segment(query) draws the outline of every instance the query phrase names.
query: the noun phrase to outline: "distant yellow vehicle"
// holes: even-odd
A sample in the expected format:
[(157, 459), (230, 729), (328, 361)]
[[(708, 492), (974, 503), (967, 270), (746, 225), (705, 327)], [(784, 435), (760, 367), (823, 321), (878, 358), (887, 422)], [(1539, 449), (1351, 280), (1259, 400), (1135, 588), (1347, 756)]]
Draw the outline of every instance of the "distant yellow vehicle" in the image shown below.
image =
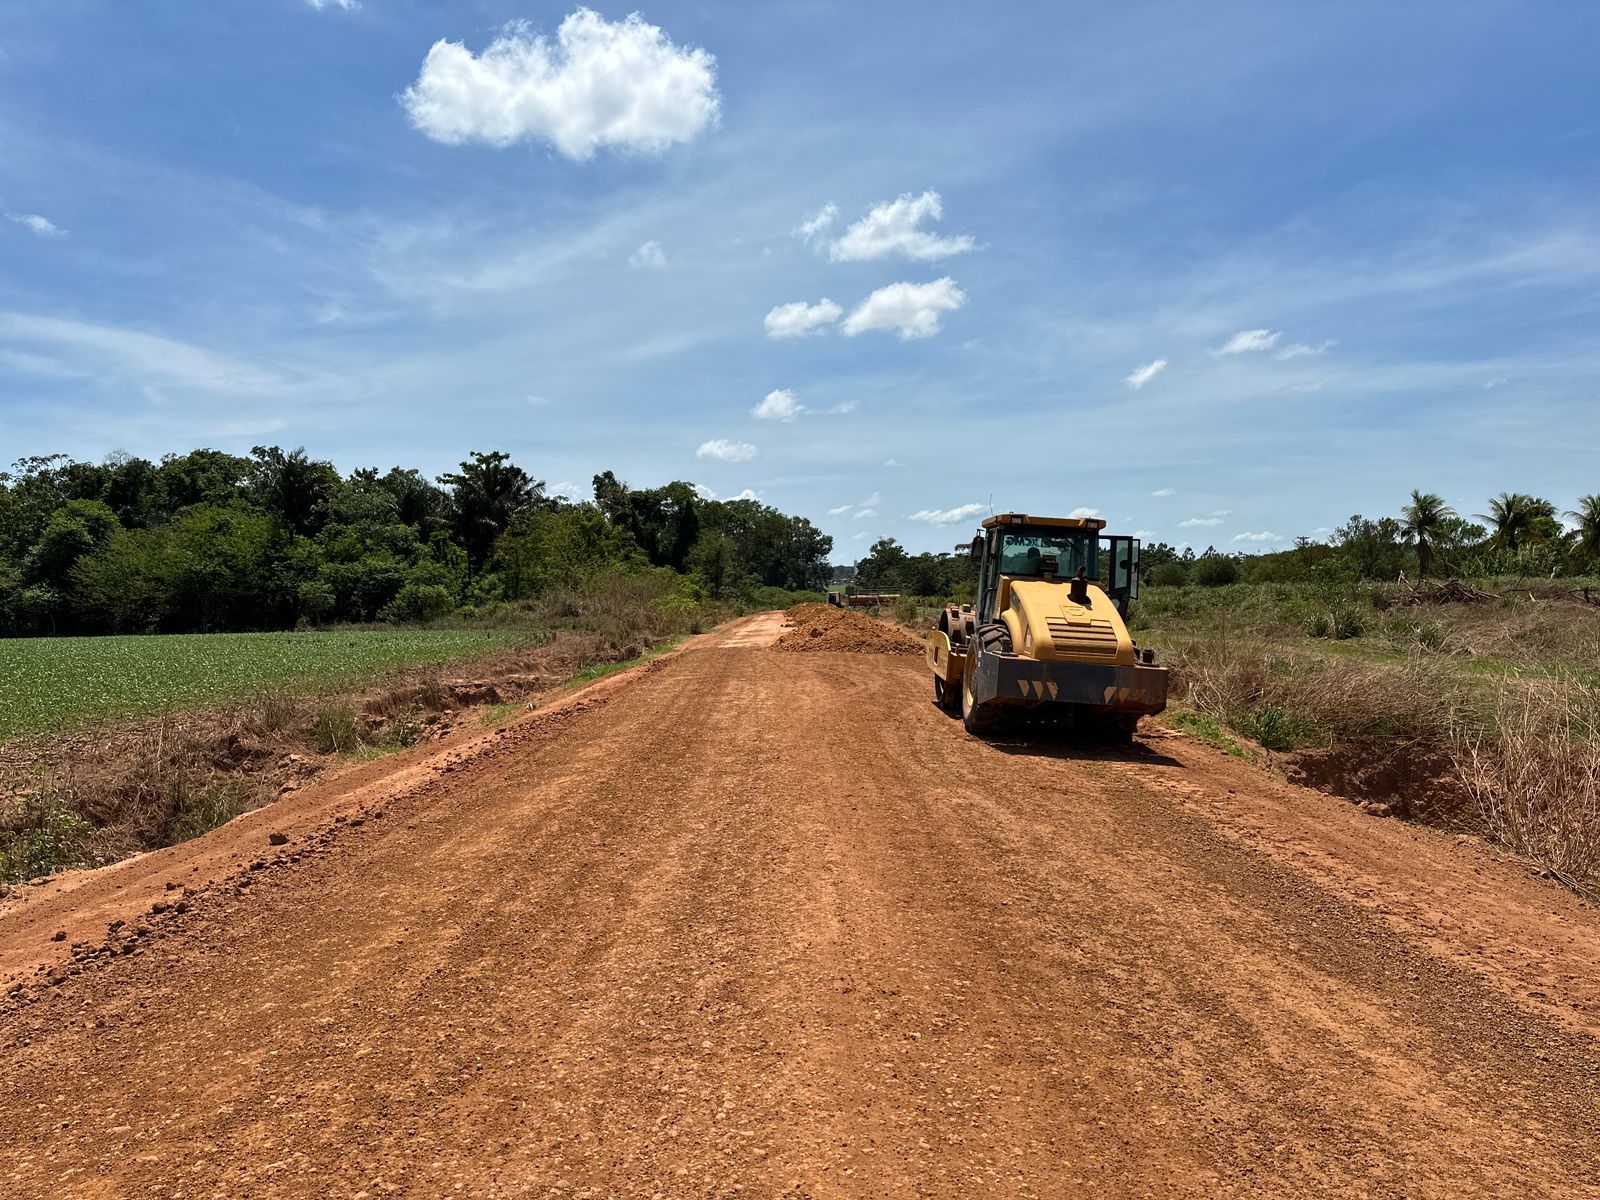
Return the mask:
[[(1101, 535), (1106, 522), (1091, 518), (1057, 518), (1004, 514), (985, 519), (971, 549), (980, 566), (975, 604), (948, 607), (928, 639), (927, 654), (938, 702), (949, 710), (960, 709), (967, 731), (980, 735), (993, 731), (1008, 713), (1033, 713), (1064, 721), (1111, 740), (1130, 741), (1140, 717), (1161, 712), (1167, 704), (1168, 671), (1154, 665), (1154, 651), (1136, 646), (1126, 626), (1128, 603), (1137, 597), (1139, 542), (1133, 537)], [(1101, 549), (1109, 550), (1108, 579), (1100, 584)]]

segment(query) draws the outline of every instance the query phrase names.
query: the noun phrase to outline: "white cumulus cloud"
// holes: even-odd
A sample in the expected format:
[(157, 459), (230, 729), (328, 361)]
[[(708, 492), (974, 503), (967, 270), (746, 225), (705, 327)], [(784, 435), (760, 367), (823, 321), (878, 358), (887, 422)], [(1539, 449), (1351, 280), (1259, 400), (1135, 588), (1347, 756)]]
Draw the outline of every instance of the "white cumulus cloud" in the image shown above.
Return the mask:
[(928, 337), (940, 331), (940, 314), (960, 309), (967, 297), (948, 276), (930, 283), (922, 284), (899, 282), (875, 290), (843, 321), (842, 329), (849, 336), (872, 330), (894, 330), (904, 341)]
[(630, 266), (637, 268), (641, 267), (658, 269), (665, 268), (667, 261), (665, 253), (659, 242), (652, 240), (642, 244), (630, 256), (628, 260)]
[[(840, 237), (827, 244), (827, 257), (836, 262), (868, 261), (896, 255), (916, 261), (934, 261), (974, 249), (974, 239), (966, 235), (943, 237), (922, 228), (923, 222), (940, 220), (942, 216), (942, 201), (939, 193), (929, 190), (916, 197), (906, 192), (894, 200), (875, 204), (865, 216), (849, 226)], [(811, 230), (807, 237), (815, 237), (825, 225), (813, 227), (816, 217), (801, 227), (802, 231)], [(829, 215), (829, 224), (836, 210), (830, 205), (822, 211)]]
[(691, 140), (718, 121), (720, 100), (715, 83), (715, 58), (704, 49), (678, 46), (635, 13), (615, 23), (581, 6), (563, 20), (553, 41), (523, 22), (512, 23), (478, 56), (459, 43), (440, 40), (428, 51), (416, 83), (399, 97), (414, 126), (431, 139), (452, 145), (480, 140), (501, 147), (525, 140), (547, 141), (569, 159), (586, 160), (604, 146), (652, 154)]
[(1241, 330), (1213, 353), (1217, 355), (1229, 355), (1270, 350), (1275, 346), (1281, 337), (1281, 333), (1265, 329)]
[(877, 510), (870, 508), (863, 508), (856, 512), (854, 519), (860, 520), (876, 517), (878, 514)]
[(24, 226), (36, 235), (41, 237), (64, 236), (65, 231), (44, 216), (37, 214), (7, 213), (7, 219), (14, 223)]
[(922, 510), (912, 514), (909, 519), (926, 523), (936, 526), (942, 526), (960, 523), (971, 519), (985, 512), (986, 505), (974, 503), (959, 506), (945, 510)]
[(841, 306), (825, 297), (813, 306), (800, 301), (779, 305), (769, 311), (764, 320), (767, 337), (776, 339), (800, 337), (825, 332), (826, 328), (836, 322), (842, 314)]
[(718, 460), (728, 462), (744, 462), (754, 457), (757, 452), (756, 447), (748, 443), (734, 441), (726, 439), (712, 439), (704, 442), (696, 449), (697, 458)]
[(851, 512), (855, 505), (846, 504), (828, 509), (828, 515), (833, 516), (840, 516)]
[(1094, 508), (1081, 506), (1072, 510), (1068, 515), (1071, 518), (1100, 518), (1102, 514), (1101, 510)]
[(1196, 517), (1179, 522), (1179, 528), (1213, 527), (1222, 524), (1222, 519), (1215, 517)]
[(752, 415), (758, 419), (790, 422), (807, 410), (791, 389), (777, 389), (767, 394), (752, 410)]
[(1265, 543), (1281, 540), (1279, 535), (1273, 532), (1261, 531), (1259, 532), (1245, 532), (1237, 535), (1231, 540), (1238, 542)]
[(1317, 344), (1299, 343), (1292, 343), (1285, 346), (1276, 353), (1275, 358), (1280, 361), (1287, 361), (1302, 357), (1320, 356), (1326, 353), (1338, 343), (1330, 339)]
[(1142, 388), (1163, 371), (1168, 364), (1166, 358), (1159, 358), (1135, 369), (1124, 379), (1127, 385), (1137, 390)]

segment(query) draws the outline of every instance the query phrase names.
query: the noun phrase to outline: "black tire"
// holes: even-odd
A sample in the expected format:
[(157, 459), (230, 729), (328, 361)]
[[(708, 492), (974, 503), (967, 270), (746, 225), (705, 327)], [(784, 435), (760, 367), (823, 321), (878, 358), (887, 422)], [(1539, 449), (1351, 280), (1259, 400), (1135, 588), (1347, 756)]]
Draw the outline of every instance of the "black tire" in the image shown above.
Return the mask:
[(999, 723), (999, 706), (992, 703), (983, 705), (975, 704), (968, 678), (964, 677), (961, 690), (961, 711), (964, 727), (969, 734), (981, 737), (986, 736), (994, 731)]
[(976, 639), (982, 653), (997, 653), (1008, 654), (1012, 653), (1012, 643), (1008, 628), (1002, 622), (993, 622), (980, 627), (976, 632)]

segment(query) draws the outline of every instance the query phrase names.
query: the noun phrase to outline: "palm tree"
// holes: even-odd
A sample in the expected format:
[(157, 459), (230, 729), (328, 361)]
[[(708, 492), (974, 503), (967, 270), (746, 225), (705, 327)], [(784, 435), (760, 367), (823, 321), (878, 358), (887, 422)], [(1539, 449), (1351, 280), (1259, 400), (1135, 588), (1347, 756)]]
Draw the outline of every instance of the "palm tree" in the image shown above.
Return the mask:
[(1577, 548), (1579, 552), (1588, 557), (1600, 556), (1600, 493), (1579, 497), (1577, 510), (1568, 510), (1566, 515), (1577, 523)]
[(546, 506), (545, 485), (514, 464), (507, 453), (500, 451), (487, 453), (472, 451), (459, 472), (440, 475), (439, 481), (450, 489), (456, 531), (467, 551), (469, 576), (484, 564), (495, 541), (517, 513), (530, 506)]
[(1502, 492), (1499, 496), (1489, 501), (1489, 514), (1479, 514), (1479, 519), (1488, 521), (1494, 529), (1493, 540), (1505, 549), (1515, 553), (1540, 514), (1538, 507), (1541, 503), (1548, 506), (1548, 502), (1536, 501), (1534, 497), (1521, 493)]
[(1446, 522), (1456, 517), (1454, 510), (1445, 503), (1439, 495), (1412, 490), (1411, 502), (1402, 509), (1402, 531), (1407, 541), (1416, 543), (1420, 576), (1427, 577), (1433, 556), (1433, 541), (1442, 531)]

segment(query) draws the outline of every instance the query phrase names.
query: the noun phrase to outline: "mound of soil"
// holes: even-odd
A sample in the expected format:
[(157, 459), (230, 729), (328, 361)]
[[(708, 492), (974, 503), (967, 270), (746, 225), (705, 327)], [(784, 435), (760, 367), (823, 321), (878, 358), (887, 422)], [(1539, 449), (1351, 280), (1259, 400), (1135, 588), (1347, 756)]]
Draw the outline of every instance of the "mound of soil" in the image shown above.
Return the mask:
[(819, 652), (876, 653), (896, 655), (921, 655), (924, 646), (912, 635), (898, 626), (872, 618), (863, 611), (837, 608), (824, 604), (809, 603), (794, 606), (787, 614), (792, 628), (774, 644), (778, 650), (789, 652)]
[(1387, 812), (1447, 828), (1464, 823), (1471, 810), (1471, 799), (1447, 751), (1424, 742), (1400, 742), (1372, 739), (1338, 745), (1330, 748), (1303, 751), (1287, 756), (1287, 775), (1292, 782), (1343, 797), (1367, 805), (1381, 805)]

